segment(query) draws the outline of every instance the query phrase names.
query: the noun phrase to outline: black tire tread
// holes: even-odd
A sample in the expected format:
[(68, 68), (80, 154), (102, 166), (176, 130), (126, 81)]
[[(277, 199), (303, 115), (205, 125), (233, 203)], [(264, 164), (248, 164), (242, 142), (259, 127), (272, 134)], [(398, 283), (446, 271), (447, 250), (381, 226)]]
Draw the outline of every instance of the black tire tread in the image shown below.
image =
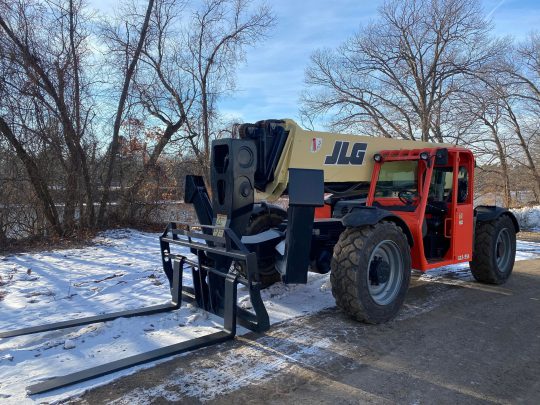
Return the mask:
[[(286, 217), (286, 213), (275, 210), (270, 210), (250, 218), (250, 222), (245, 231), (245, 235), (253, 235), (270, 229), (280, 224)], [(278, 271), (273, 267), (275, 262), (259, 258), (258, 260), (260, 279), (264, 287), (268, 287), (276, 282), (280, 281), (281, 277)]]
[[(365, 305), (363, 305), (360, 295), (361, 293), (356, 278), (358, 274), (357, 268), (360, 263), (360, 253), (366, 246), (376, 228), (382, 226), (394, 231), (398, 232), (406, 243), (407, 239), (401, 228), (392, 222), (382, 222), (372, 226), (367, 226), (356, 228), (348, 228), (342, 232), (338, 241), (334, 248), (333, 258), (332, 258), (330, 279), (332, 288), (332, 293), (338, 307), (350, 316), (355, 319), (362, 322), (374, 324), (384, 322), (388, 320), (369, 312)], [(408, 275), (404, 281), (408, 285), (410, 274), (410, 270)], [(410, 252), (408, 249), (405, 254), (409, 255), (409, 259), (408, 263), (410, 263)]]
[[(503, 215), (494, 220), (476, 223), (473, 259), (470, 263), (470, 268), (473, 275), (476, 280), (483, 283), (494, 284), (501, 284), (505, 282), (510, 275), (511, 271), (507, 274), (503, 275), (497, 271), (493, 256), (494, 250), (493, 244), (495, 235), (498, 231), (504, 227), (515, 231), (513, 223), (511, 219), (508, 215)], [(512, 265), (515, 258), (515, 232), (512, 239), (514, 243)]]
[(249, 224), (246, 229), (245, 235), (251, 235), (259, 233), (269, 229), (278, 225), (286, 218), (279, 213), (273, 211), (269, 211), (258, 215), (251, 218)]

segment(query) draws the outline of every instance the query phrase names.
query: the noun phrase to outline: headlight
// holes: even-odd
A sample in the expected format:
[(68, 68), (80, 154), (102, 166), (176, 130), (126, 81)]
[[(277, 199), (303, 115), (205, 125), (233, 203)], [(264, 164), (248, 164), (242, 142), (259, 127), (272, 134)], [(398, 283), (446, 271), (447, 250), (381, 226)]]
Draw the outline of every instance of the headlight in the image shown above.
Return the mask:
[(423, 160), (426, 161), (429, 159), (429, 153), (427, 152), (421, 152), (419, 156), (421, 157), (419, 158)]
[(374, 154), (373, 158), (375, 162), (382, 162), (383, 158), (381, 154)]

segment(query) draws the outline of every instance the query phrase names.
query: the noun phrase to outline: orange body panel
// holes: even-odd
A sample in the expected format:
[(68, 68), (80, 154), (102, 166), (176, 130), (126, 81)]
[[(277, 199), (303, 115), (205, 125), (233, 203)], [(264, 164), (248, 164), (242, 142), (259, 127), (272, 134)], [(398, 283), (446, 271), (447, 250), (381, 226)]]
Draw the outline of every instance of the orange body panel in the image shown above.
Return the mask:
[[(383, 161), (375, 164), (367, 202), (367, 206), (372, 206), (374, 202), (398, 216), (407, 224), (413, 237), (414, 243), (411, 249), (412, 264), (413, 268), (423, 271), (447, 265), (470, 261), (472, 256), (474, 225), (473, 205), (474, 157), (469, 150), (457, 147), (448, 149), (448, 164), (443, 167), (447, 170), (451, 170), (453, 174), (451, 199), (447, 203), (447, 212), (444, 222), (444, 237), (449, 240), (449, 247), (444, 257), (428, 261), (425, 256), (422, 226), (426, 217), (426, 208), (434, 165), (434, 158), (437, 148), (427, 149), (388, 151), (381, 151)], [(419, 198), (413, 212), (394, 210), (390, 207), (402, 204), (397, 198), (375, 198), (375, 190), (381, 167), (387, 161), (415, 160), (419, 162), (417, 178)], [(465, 201), (458, 203), (457, 197), (458, 183), (458, 173), (461, 167), (468, 171), (468, 192)], [(423, 160), (419, 158), (421, 152), (428, 152), (431, 160)]]
[(332, 216), (332, 208), (330, 204), (325, 204), (321, 207), (316, 207), (315, 210), (315, 219), (320, 219), (331, 218)]

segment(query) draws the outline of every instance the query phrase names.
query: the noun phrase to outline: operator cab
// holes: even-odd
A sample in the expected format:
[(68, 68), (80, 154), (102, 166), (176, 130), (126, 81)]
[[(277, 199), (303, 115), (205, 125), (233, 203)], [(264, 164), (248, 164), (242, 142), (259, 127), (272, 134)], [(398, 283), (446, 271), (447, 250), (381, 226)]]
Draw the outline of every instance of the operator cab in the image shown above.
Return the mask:
[[(367, 200), (367, 205), (377, 207), (392, 212), (406, 223), (414, 238), (413, 255), (413, 267), (423, 270), (442, 265), (444, 261), (452, 262), (469, 260), (472, 254), (473, 213), (472, 200), (472, 179), (474, 160), (470, 151), (460, 148), (429, 148), (431, 149), (384, 151), (374, 156), (375, 164), (370, 191)], [(452, 237), (455, 233), (460, 235), (459, 241)]]

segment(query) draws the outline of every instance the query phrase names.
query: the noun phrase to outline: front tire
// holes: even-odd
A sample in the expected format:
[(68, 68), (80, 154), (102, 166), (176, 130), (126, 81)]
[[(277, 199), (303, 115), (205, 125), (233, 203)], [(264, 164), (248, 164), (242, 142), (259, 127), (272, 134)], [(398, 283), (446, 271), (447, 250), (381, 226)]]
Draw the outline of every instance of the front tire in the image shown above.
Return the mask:
[(513, 223), (511, 219), (508, 215), (503, 215), (495, 220), (477, 223), (475, 234), (475, 241), (473, 259), (470, 263), (470, 269), (475, 279), (480, 282), (492, 284), (503, 284), (508, 279), (512, 272), (515, 260), (516, 248), (516, 231)]
[(403, 303), (408, 289), (411, 273), (411, 261), (410, 250), (405, 233), (393, 222), (382, 222), (372, 226), (367, 226), (359, 228), (349, 228), (344, 231), (334, 249), (331, 267), (331, 277), (332, 293), (336, 301), (337, 306), (353, 318), (359, 321), (375, 324), (386, 322), (395, 317)]

